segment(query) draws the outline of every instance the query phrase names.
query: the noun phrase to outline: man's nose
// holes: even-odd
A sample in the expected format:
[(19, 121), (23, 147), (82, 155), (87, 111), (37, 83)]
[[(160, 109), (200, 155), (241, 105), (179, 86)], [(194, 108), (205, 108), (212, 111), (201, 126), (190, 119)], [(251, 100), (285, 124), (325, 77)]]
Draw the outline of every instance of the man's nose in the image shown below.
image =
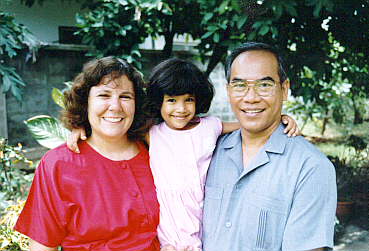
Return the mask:
[(248, 89), (243, 97), (243, 100), (246, 102), (251, 102), (251, 103), (260, 101), (261, 99), (260, 95), (256, 92), (255, 87), (252, 85), (251, 84), (248, 88)]

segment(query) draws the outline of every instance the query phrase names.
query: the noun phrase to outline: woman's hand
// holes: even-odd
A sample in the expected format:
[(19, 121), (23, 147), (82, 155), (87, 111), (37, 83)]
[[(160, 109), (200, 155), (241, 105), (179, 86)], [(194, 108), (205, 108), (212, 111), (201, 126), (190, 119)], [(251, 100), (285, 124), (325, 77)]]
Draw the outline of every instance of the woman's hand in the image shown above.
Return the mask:
[(79, 128), (77, 129), (73, 129), (67, 140), (67, 147), (71, 150), (76, 153), (78, 153), (80, 152), (78, 146), (78, 142), (81, 138), (81, 140), (85, 140), (87, 139), (85, 131), (83, 128)]
[(287, 115), (282, 115), (282, 123), (286, 125), (286, 129), (285, 127), (284, 132), (285, 134), (286, 132), (288, 137), (294, 136), (293, 137), (300, 135), (301, 135), (300, 129), (299, 129), (295, 120), (291, 117)]

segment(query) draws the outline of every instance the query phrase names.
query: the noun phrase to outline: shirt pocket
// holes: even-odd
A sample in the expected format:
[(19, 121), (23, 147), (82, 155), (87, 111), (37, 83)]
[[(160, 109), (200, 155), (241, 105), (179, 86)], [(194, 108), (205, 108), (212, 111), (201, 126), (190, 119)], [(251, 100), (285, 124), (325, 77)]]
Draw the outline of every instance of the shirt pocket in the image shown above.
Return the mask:
[(222, 203), (223, 193), (223, 188), (206, 186), (205, 189), (204, 211), (203, 220), (203, 226), (204, 236), (208, 237), (212, 236), (215, 232), (216, 231), (215, 227), (220, 215)]
[(243, 229), (244, 233), (247, 233), (244, 244), (252, 250), (267, 250), (269, 251), (280, 250), (282, 242), (285, 223), (287, 218), (287, 206), (285, 201), (276, 199), (263, 195), (252, 193), (249, 200), (245, 202), (246, 209), (245, 207), (243, 218), (246, 219)]

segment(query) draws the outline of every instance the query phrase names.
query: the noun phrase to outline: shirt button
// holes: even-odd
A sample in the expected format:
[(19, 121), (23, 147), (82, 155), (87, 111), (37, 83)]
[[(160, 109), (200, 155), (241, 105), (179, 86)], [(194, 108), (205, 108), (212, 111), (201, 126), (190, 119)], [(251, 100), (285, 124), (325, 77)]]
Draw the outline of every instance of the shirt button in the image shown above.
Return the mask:
[(229, 221), (225, 223), (225, 226), (228, 228), (230, 228), (232, 225), (233, 224)]

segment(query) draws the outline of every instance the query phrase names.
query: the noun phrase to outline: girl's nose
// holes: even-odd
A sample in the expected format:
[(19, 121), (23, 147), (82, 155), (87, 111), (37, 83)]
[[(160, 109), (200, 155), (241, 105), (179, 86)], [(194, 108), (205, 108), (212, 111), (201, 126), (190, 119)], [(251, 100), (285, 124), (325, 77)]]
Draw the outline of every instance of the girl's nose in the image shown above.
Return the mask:
[(176, 110), (179, 112), (184, 112), (185, 110), (185, 105), (180, 103), (178, 105), (177, 103)]

